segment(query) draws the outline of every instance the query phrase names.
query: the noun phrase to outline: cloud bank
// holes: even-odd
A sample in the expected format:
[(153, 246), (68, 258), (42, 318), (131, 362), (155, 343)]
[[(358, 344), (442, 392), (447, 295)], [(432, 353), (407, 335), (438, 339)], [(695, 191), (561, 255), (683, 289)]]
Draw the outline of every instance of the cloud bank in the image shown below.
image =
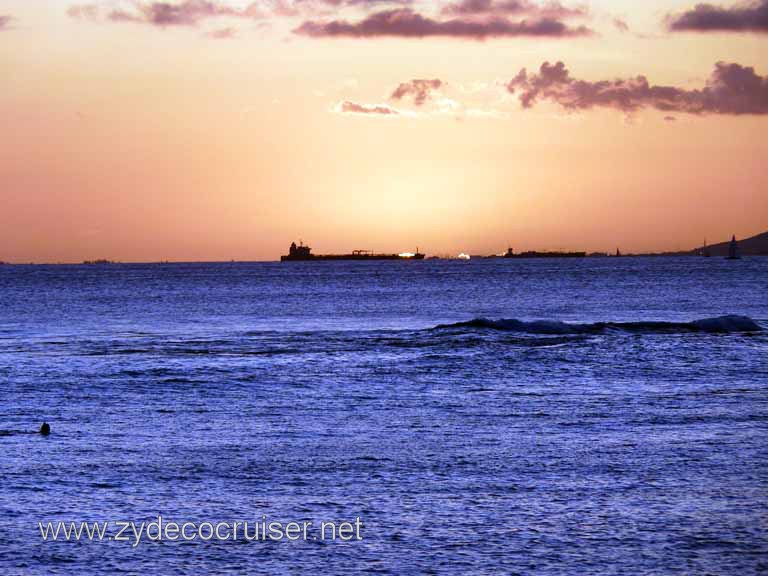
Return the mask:
[(706, 3), (698, 4), (691, 10), (675, 15), (671, 15), (668, 19), (668, 27), (674, 31), (715, 32), (747, 32), (768, 33), (768, 0), (760, 0), (760, 1), (728, 7), (724, 7)]
[[(220, 18), (262, 20), (270, 18), (300, 18), (304, 21), (292, 30), (296, 34), (316, 38), (346, 37), (352, 38), (399, 37), (409, 38), (446, 37), (480, 40), (505, 37), (547, 37), (554, 38), (587, 36), (594, 33), (584, 25), (571, 26), (567, 19), (588, 15), (585, 8), (568, 8), (556, 0), (540, 5), (530, 0), (453, 0), (431, 16), (411, 8), (412, 0), (255, 0), (239, 6), (220, 0), (118, 0), (104, 3), (95, 2), (71, 5), (67, 11), (70, 17), (87, 20), (138, 23), (162, 28), (175, 27), (196, 27), (204, 21)], [(339, 14), (360, 13), (349, 21)], [(216, 37), (215, 32), (208, 36)]]
[[(163, 2), (146, 2), (138, 1), (134, 3), (132, 9), (113, 8), (104, 13), (104, 17), (108, 20), (116, 22), (128, 22), (146, 24), (160, 27), (179, 26), (196, 26), (203, 20), (222, 17), (236, 18), (259, 19), (263, 18), (264, 14), (259, 5), (254, 2), (242, 8), (238, 8), (211, 0), (185, 0), (179, 3)], [(68, 15), (75, 18), (92, 19), (99, 19), (102, 15), (100, 6), (96, 4), (72, 5), (67, 11)]]
[(443, 14), (459, 16), (480, 15), (527, 15), (562, 19), (567, 18), (587, 15), (587, 9), (582, 7), (570, 8), (558, 2), (550, 2), (544, 5), (539, 5), (527, 0), (460, 0), (445, 6), (442, 10)]
[(407, 8), (402, 8), (373, 13), (361, 20), (352, 22), (347, 20), (308, 20), (293, 31), (297, 34), (317, 38), (333, 38), (337, 37), (358, 38), (389, 37), (411, 38), (444, 37), (478, 40), (507, 37), (543, 37), (560, 38), (592, 35), (592, 31), (584, 26), (572, 27), (558, 19), (549, 17), (538, 19), (517, 21), (495, 15), (486, 18), (460, 17), (443, 20), (426, 16)]
[(161, 27), (180, 26), (196, 26), (205, 19), (225, 18), (267, 19), (271, 17), (282, 18), (293, 18), (322, 15), (348, 8), (364, 11), (369, 11), (384, 4), (409, 5), (413, 0), (255, 0), (241, 7), (235, 6), (224, 0), (116, 0), (110, 3), (102, 3), (74, 4), (66, 11), (70, 17), (82, 19), (140, 23)]
[(718, 62), (704, 88), (692, 90), (670, 86), (652, 86), (644, 75), (635, 78), (598, 81), (586, 81), (573, 78), (563, 63), (550, 64), (546, 62), (541, 66), (538, 74), (530, 74), (524, 69), (505, 86), (509, 93), (517, 95), (524, 108), (532, 108), (539, 100), (553, 101), (569, 111), (587, 110), (594, 108), (608, 108), (630, 113), (646, 108), (691, 114), (758, 115), (768, 114), (768, 78), (757, 75), (752, 67), (745, 67), (735, 63)]

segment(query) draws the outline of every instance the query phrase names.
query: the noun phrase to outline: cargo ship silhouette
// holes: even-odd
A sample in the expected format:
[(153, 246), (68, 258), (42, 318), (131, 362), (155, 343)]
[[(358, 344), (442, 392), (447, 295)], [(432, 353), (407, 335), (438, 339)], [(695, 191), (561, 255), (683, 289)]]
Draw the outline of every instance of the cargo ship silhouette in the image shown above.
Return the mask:
[(312, 254), (310, 246), (304, 246), (301, 242), (298, 246), (294, 241), (289, 248), (289, 254), (281, 256), (281, 261), (312, 261), (345, 260), (363, 261), (372, 260), (423, 260), (426, 256), (417, 250), (416, 253), (390, 254), (377, 254), (371, 251), (363, 250), (356, 250), (349, 254), (327, 255), (320, 255)]
[[(507, 252), (503, 256), (503, 258), (508, 259), (544, 258), (584, 258), (587, 256), (586, 252), (547, 252), (529, 251), (517, 254), (513, 250), (512, 248), (508, 248)], [(616, 256), (621, 256), (620, 252), (617, 248)]]

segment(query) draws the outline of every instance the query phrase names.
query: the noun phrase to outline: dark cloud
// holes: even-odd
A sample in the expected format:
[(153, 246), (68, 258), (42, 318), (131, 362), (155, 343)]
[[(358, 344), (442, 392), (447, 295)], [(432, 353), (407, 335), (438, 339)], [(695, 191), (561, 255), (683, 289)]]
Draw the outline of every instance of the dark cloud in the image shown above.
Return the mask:
[(585, 26), (571, 27), (557, 19), (549, 18), (530, 20), (513, 21), (502, 17), (492, 17), (487, 19), (461, 18), (439, 20), (424, 16), (410, 9), (395, 9), (372, 14), (360, 21), (354, 22), (343, 20), (319, 21), (307, 21), (293, 31), (298, 34), (313, 37), (348, 37), (352, 38), (391, 37), (421, 38), (428, 37), (449, 37), (479, 40), (496, 37), (567, 37), (586, 36), (593, 33)]
[(12, 24), (13, 19), (11, 16), (7, 15), (0, 15), (0, 31), (10, 28), (11, 22)]
[(698, 4), (691, 10), (668, 17), (668, 25), (671, 30), (678, 31), (713, 32), (719, 31), (730, 32), (749, 32), (768, 33), (768, 0), (762, 0), (730, 7), (724, 7), (706, 3)]
[(241, 18), (257, 20), (272, 17), (297, 18), (321, 17), (342, 9), (350, 7), (366, 12), (377, 9), (386, 4), (403, 6), (411, 4), (412, 0), (254, 0), (244, 6), (232, 6), (225, 0), (125, 0), (124, 2), (76, 4), (69, 7), (67, 13), (70, 17), (98, 21), (127, 22), (148, 24), (160, 27), (185, 26), (189, 27), (196, 26), (203, 20), (218, 18)]
[(379, 105), (370, 105), (360, 104), (349, 101), (344, 101), (340, 106), (339, 110), (343, 113), (352, 114), (379, 115), (387, 116), (398, 115), (398, 111), (387, 106)]
[[(144, 2), (138, 1), (134, 3), (133, 9), (127, 10), (117, 8), (109, 10), (106, 14), (107, 19), (116, 22), (128, 22), (148, 24), (161, 27), (176, 26), (195, 26), (203, 20), (220, 17), (243, 18), (256, 19), (263, 18), (264, 14), (257, 3), (252, 3), (245, 7), (238, 8), (210, 0), (185, 0), (181, 2)], [(100, 7), (96, 4), (86, 4), (71, 6), (67, 12), (72, 17), (78, 18), (97, 19), (101, 16)]]
[(520, 14), (524, 12), (528, 3), (523, 0), (506, 0), (502, 2), (494, 2), (494, 0), (463, 0), (445, 6), (442, 11), (444, 14), (455, 15), (469, 15), (494, 13), (501, 14)]
[(577, 16), (583, 16), (587, 14), (587, 10), (583, 7), (569, 8), (556, 1), (541, 5), (534, 3), (529, 0), (458, 0), (457, 2), (449, 4), (442, 9), (443, 14), (458, 16), (483, 15), (530, 15), (539, 17), (560, 18), (565, 18)]
[(768, 78), (757, 75), (752, 67), (746, 67), (733, 63), (718, 62), (704, 88), (691, 90), (676, 87), (651, 85), (643, 75), (635, 78), (592, 82), (572, 78), (562, 61), (553, 65), (547, 62), (542, 65), (538, 74), (529, 74), (524, 68), (506, 87), (511, 94), (517, 94), (524, 108), (529, 108), (542, 99), (552, 101), (571, 111), (585, 110), (598, 107), (614, 109), (630, 113), (646, 107), (668, 112), (698, 114), (759, 115), (768, 114)]
[(412, 96), (415, 106), (420, 106), (430, 99), (432, 92), (443, 86), (443, 82), (439, 79), (416, 79), (409, 82), (401, 83), (394, 91), (391, 95), (391, 99), (400, 100), (407, 96)]

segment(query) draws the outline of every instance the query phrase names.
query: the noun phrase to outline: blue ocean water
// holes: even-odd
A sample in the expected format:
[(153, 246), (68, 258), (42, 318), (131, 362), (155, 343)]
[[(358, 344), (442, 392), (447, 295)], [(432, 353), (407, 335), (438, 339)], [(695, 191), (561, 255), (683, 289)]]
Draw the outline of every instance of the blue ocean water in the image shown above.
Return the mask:
[[(729, 262), (718, 258), (614, 258), (577, 260), (173, 264), (89, 266), (0, 266), (0, 574), (215, 573), (547, 574), (752, 574), (768, 570), (768, 257)], [(42, 542), (38, 521), (156, 520), (158, 515), (180, 522), (274, 519), (280, 521), (363, 520), (361, 541), (201, 542)], [(52, 424), (51, 436), (32, 434), (44, 420)]]

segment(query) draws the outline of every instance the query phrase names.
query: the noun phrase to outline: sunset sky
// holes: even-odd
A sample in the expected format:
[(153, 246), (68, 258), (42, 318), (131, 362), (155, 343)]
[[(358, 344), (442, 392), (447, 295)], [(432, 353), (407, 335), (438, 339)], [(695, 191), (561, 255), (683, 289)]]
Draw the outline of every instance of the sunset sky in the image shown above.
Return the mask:
[(102, 257), (122, 261), (191, 260), (273, 260), (301, 237), (319, 253), (363, 249), (398, 252), (419, 248), (429, 254), (492, 253), (512, 248), (644, 251), (684, 249), (768, 230), (768, 1), (695, 6), (695, 0), (589, 0), (560, 4), (530, 0), (449, 0), (439, 3), (402, 0), (150, 1), (0, 0), (0, 200), (0, 261), (68, 262)]

